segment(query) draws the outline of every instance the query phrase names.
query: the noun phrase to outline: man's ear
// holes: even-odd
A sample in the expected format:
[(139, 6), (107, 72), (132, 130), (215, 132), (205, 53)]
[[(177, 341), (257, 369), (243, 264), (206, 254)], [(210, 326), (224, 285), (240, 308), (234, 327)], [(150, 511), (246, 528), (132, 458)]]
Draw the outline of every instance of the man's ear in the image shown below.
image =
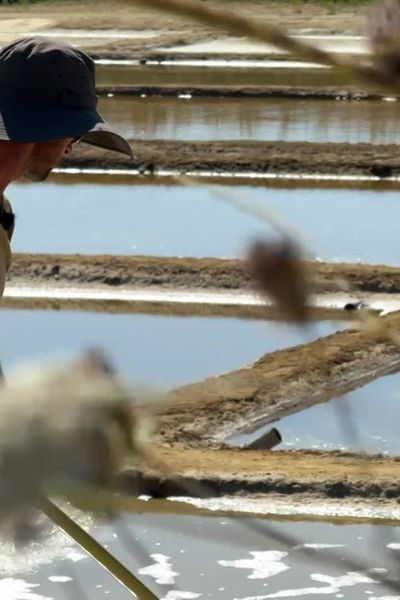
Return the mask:
[(69, 142), (65, 148), (64, 151), (64, 156), (68, 156), (72, 151), (72, 142)]

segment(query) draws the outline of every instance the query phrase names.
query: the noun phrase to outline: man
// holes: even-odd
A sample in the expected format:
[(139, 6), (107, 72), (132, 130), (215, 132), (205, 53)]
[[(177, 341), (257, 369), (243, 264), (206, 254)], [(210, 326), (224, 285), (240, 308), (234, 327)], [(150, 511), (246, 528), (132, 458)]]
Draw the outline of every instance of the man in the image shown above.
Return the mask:
[(3, 195), (10, 182), (23, 178), (33, 181), (44, 181), (52, 169), (66, 156), (71, 153), (74, 141), (80, 140), (104, 148), (133, 156), (128, 141), (110, 129), (96, 110), (97, 100), (95, 92), (95, 72), (93, 60), (81, 51), (66, 44), (42, 37), (30, 37), (15, 42), (0, 49), (0, 298), (4, 290), (6, 273), (11, 263), (10, 242), (14, 227), (14, 216), (10, 205)]

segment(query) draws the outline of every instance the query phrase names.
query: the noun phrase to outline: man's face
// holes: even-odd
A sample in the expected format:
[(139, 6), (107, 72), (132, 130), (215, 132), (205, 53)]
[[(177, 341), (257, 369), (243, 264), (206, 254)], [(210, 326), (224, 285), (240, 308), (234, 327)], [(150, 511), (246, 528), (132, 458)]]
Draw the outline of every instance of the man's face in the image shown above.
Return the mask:
[(44, 181), (48, 176), (52, 169), (57, 166), (62, 159), (71, 152), (72, 148), (73, 138), (66, 138), (59, 140), (35, 143), (31, 152), (23, 167), (22, 174), (22, 178), (32, 181)]

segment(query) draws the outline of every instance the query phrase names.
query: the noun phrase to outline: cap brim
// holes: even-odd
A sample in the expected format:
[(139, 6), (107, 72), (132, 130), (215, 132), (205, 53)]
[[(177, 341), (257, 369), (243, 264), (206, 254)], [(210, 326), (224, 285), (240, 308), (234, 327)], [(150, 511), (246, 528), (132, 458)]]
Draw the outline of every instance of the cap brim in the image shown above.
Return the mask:
[(119, 134), (110, 128), (106, 122), (101, 121), (90, 131), (82, 137), (82, 141), (105, 149), (112, 150), (128, 155), (130, 158), (134, 158), (134, 154), (128, 141)]
[(0, 101), (0, 140), (31, 143), (74, 137), (79, 137), (86, 142), (105, 149), (122, 153), (133, 158), (133, 152), (128, 142), (105, 122), (96, 110), (89, 110), (58, 108), (51, 108)]

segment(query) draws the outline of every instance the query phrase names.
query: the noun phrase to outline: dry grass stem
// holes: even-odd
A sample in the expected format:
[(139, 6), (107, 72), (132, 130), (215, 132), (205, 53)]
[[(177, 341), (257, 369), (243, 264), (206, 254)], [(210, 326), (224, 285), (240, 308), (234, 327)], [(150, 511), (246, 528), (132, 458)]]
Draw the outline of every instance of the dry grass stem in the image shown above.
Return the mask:
[(219, 7), (205, 5), (199, 0), (128, 0), (136, 4), (157, 9), (192, 19), (206, 25), (223, 30), (237, 36), (247, 37), (253, 40), (263, 42), (275, 46), (292, 55), (297, 59), (313, 62), (329, 67), (333, 67), (345, 72), (352, 76), (356, 76), (369, 83), (382, 86), (388, 91), (393, 93), (399, 91), (398, 81), (388, 76), (387, 72), (378, 68), (382, 65), (378, 61), (375, 66), (370, 66), (337, 53), (331, 53), (292, 37), (279, 27), (262, 22), (257, 22), (254, 18), (249, 18), (239, 12), (235, 12)]

